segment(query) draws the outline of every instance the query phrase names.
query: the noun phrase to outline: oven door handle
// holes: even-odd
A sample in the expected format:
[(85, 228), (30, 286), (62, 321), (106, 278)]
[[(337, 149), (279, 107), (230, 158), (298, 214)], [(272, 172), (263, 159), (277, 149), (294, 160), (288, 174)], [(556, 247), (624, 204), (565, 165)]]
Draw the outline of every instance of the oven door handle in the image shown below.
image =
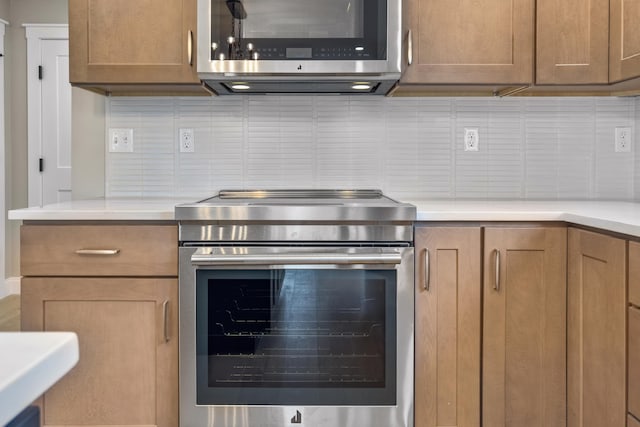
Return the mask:
[(399, 253), (378, 253), (336, 254), (320, 253), (322, 254), (305, 253), (298, 254), (294, 253), (278, 254), (205, 254), (197, 253), (191, 256), (191, 261), (193, 265), (221, 266), (236, 265), (346, 265), (369, 264), (400, 264), (403, 256)]

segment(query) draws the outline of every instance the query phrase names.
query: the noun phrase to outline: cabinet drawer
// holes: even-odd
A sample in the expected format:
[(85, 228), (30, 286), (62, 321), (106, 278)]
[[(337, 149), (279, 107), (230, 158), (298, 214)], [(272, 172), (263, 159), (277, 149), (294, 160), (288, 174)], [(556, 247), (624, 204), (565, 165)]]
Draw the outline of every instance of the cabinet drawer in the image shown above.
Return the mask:
[(628, 364), (628, 411), (640, 419), (640, 309), (630, 307), (628, 314), (629, 318), (628, 331)]
[(629, 245), (629, 301), (640, 308), (640, 243), (636, 242), (630, 242)]
[(640, 427), (640, 421), (639, 421), (632, 416), (630, 414), (628, 417), (627, 427)]
[(177, 276), (178, 264), (178, 239), (177, 226), (173, 225), (22, 225), (21, 230), (21, 274), (25, 276)]

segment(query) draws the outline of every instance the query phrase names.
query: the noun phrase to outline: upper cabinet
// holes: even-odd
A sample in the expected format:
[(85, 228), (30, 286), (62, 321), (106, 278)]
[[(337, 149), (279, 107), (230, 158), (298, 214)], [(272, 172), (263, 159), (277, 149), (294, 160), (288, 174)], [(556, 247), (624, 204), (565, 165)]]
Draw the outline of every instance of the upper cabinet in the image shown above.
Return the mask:
[(407, 0), (404, 21), (407, 32), (406, 49), (407, 66), (400, 83), (413, 84), (528, 84), (533, 81), (534, 33), (534, 20), (535, 6), (532, 0), (419, 0)]
[(636, 0), (610, 0), (610, 81), (615, 82), (630, 79), (640, 76), (640, 29), (638, 26), (638, 20), (640, 17), (640, 3)]
[(403, 18), (404, 38), (404, 72), (395, 94), (419, 95), (433, 92), (506, 95), (521, 92), (525, 94), (569, 94), (574, 93), (612, 95), (637, 94), (640, 90), (640, 30), (636, 23), (640, 14), (640, 2), (635, 0), (466, 0), (407, 0)]
[(608, 84), (609, 0), (537, 0), (536, 21), (537, 28), (536, 37), (536, 84)]
[(177, 93), (198, 92), (206, 94), (196, 73), (196, 0), (69, 0), (70, 82), (75, 85), (106, 93), (128, 93), (173, 92)]

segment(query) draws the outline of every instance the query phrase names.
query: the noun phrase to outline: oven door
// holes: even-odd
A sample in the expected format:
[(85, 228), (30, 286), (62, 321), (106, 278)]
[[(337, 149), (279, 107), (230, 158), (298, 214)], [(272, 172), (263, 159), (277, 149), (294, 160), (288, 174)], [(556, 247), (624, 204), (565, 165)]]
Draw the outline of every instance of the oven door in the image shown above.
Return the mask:
[(248, 426), (279, 426), (303, 423), (309, 426), (343, 426), (349, 424), (375, 426), (412, 426), (413, 350), (413, 248), (216, 247), (181, 248), (181, 323), (181, 427), (201, 425)]

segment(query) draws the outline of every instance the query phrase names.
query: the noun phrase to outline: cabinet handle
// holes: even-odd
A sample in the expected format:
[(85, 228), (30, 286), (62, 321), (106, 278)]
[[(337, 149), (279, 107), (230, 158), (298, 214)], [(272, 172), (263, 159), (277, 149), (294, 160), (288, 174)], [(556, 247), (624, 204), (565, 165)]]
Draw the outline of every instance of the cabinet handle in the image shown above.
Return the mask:
[(424, 290), (428, 292), (430, 289), (430, 254), (429, 250), (425, 248), (424, 251), (424, 263), (425, 267), (424, 272)]
[(74, 252), (79, 255), (88, 255), (107, 256), (111, 256), (116, 255), (121, 251), (118, 249), (79, 249)]
[(498, 292), (500, 291), (500, 252), (498, 249), (494, 249), (495, 259), (495, 275), (494, 290)]
[(189, 66), (193, 66), (193, 31), (189, 30), (188, 33), (187, 45), (188, 55), (188, 60)]
[(163, 334), (165, 343), (168, 343), (170, 339), (169, 334), (169, 317), (168, 313), (169, 305), (169, 300), (165, 300), (163, 303)]
[(413, 59), (413, 49), (412, 34), (412, 30), (408, 30), (407, 39), (407, 62), (409, 66), (412, 65)]

